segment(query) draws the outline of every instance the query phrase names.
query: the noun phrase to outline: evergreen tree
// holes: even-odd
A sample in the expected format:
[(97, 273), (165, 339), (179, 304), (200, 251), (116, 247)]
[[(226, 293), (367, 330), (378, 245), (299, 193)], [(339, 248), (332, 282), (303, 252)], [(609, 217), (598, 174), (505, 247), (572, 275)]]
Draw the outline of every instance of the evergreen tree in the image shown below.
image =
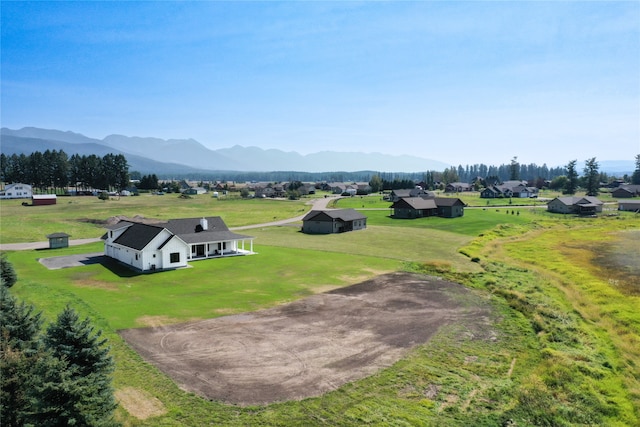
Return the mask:
[(631, 177), (631, 184), (638, 185), (640, 185), (640, 154), (637, 154), (635, 158), (635, 169)]
[(2, 281), (1, 285), (8, 288), (12, 287), (16, 283), (17, 279), (17, 275), (14, 269), (12, 264), (8, 260), (3, 252), (0, 256), (0, 277)]
[(16, 299), (11, 295), (7, 287), (3, 286), (0, 289), (0, 328), (3, 344), (16, 349), (27, 350), (35, 348), (35, 344), (42, 323), (41, 318), (41, 313), (34, 313), (34, 306), (27, 306), (24, 302), (18, 303)]
[(564, 194), (575, 194), (578, 186), (578, 174), (576, 170), (576, 166), (577, 160), (572, 160), (567, 164), (566, 169), (567, 170), (566, 175), (567, 180), (564, 189)]
[[(39, 413), (49, 413), (38, 420), (38, 424), (56, 417), (56, 422), (51, 421), (51, 425), (71, 425), (71, 424), (92, 426), (113, 425), (113, 412), (116, 406), (111, 383), (111, 375), (114, 365), (105, 340), (101, 338), (101, 331), (95, 332), (88, 318), (81, 321), (75, 311), (68, 306), (60, 314), (55, 322), (48, 327), (43, 340), (45, 347), (57, 361), (45, 360), (38, 367), (39, 376), (44, 379), (39, 388)], [(59, 366), (61, 362), (65, 366)], [(64, 368), (64, 374), (60, 371)]]
[(7, 182), (6, 176), (7, 176), (9, 160), (5, 154), (6, 153), (0, 153), (0, 181), (5, 182)]
[(599, 166), (595, 157), (586, 161), (584, 169), (585, 183), (585, 188), (588, 196), (597, 196), (599, 192), (600, 184), (600, 180), (599, 182), (600, 175), (598, 170)]
[(520, 166), (518, 162), (517, 161), (517, 156), (512, 158), (509, 168), (509, 180), (519, 180), (520, 178)]
[(31, 408), (29, 395), (32, 366), (37, 359), (38, 341), (37, 337), (41, 327), (41, 313), (34, 314), (34, 306), (27, 306), (23, 303), (18, 303), (5, 286), (0, 286), (0, 420), (4, 426), (21, 426), (25, 424), (25, 419)]

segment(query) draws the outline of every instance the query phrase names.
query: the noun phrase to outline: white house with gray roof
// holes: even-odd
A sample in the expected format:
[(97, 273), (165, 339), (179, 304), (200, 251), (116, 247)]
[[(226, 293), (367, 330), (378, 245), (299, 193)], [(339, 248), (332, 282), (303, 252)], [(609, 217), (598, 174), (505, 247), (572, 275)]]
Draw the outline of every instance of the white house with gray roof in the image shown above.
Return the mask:
[[(253, 254), (253, 237), (238, 234), (231, 232), (220, 217), (204, 217), (202, 218), (174, 219), (166, 222), (147, 224), (123, 221), (108, 227), (107, 233), (103, 236), (104, 242), (104, 254), (138, 270), (147, 271), (170, 269), (185, 267), (188, 261), (222, 257)], [(244, 245), (248, 240), (248, 248)]]

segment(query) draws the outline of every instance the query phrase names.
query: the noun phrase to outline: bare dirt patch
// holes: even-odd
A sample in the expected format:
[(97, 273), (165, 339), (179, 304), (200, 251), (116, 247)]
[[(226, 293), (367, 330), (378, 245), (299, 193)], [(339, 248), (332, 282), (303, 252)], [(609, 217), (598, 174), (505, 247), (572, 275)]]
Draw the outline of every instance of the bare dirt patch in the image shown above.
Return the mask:
[[(427, 342), (441, 326), (453, 323), (465, 324), (473, 328), (491, 328), (487, 320), (491, 311), (488, 302), (460, 285), (428, 276), (405, 273), (394, 273), (380, 276), (353, 286), (337, 289), (275, 308), (195, 322), (151, 328), (120, 330), (124, 339), (146, 359), (175, 380), (183, 389), (197, 393), (213, 400), (242, 405), (262, 404), (313, 397), (335, 389), (348, 382), (363, 378), (395, 363), (413, 347)], [(476, 330), (475, 336), (486, 335)]]
[(137, 324), (148, 327), (158, 327), (163, 326), (169, 324), (176, 323), (175, 319), (168, 316), (142, 316), (136, 319)]
[(595, 266), (600, 269), (599, 276), (607, 280), (609, 284), (615, 287), (625, 294), (633, 296), (640, 296), (640, 230), (630, 230), (622, 232), (616, 234), (614, 240), (599, 244), (590, 248), (593, 253)]
[(126, 387), (115, 391), (115, 396), (119, 404), (130, 414), (138, 419), (143, 420), (165, 414), (167, 412), (165, 407), (160, 400), (152, 396), (148, 393), (139, 389), (131, 387)]

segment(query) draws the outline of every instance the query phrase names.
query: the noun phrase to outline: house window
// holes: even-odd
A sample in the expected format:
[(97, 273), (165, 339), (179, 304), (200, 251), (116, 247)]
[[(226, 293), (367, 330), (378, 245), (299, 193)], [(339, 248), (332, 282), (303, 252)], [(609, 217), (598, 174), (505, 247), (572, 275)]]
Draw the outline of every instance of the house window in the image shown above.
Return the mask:
[(138, 254), (135, 254), (135, 260), (138, 260)]
[(170, 262), (173, 263), (179, 263), (180, 261), (180, 253), (178, 252), (174, 252), (176, 253), (170, 253)]

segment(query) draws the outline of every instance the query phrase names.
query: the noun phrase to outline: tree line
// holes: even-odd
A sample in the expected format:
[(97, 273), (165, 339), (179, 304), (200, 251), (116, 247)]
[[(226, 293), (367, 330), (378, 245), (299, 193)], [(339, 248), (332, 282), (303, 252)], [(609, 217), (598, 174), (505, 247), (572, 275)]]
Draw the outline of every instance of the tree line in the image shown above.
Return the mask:
[(3, 426), (22, 426), (26, 425), (49, 426), (114, 426), (119, 424), (113, 419), (116, 406), (111, 380), (114, 364), (105, 339), (101, 337), (101, 331), (95, 331), (88, 318), (81, 320), (75, 310), (68, 305), (44, 331), (42, 315), (36, 312), (34, 307), (18, 301), (8, 290), (18, 279), (12, 266), (3, 254), (0, 258), (0, 374), (0, 418)]
[(121, 190), (129, 186), (129, 167), (125, 156), (121, 154), (107, 154), (102, 157), (95, 155), (81, 155), (75, 154), (70, 157), (62, 150), (47, 150), (43, 153), (38, 151), (32, 153), (28, 156), (24, 154), (7, 156), (4, 153), (0, 154), (0, 173), (4, 182), (18, 182), (31, 185), (36, 191), (48, 191), (52, 189), (56, 191), (71, 187), (84, 190), (88, 189)]

